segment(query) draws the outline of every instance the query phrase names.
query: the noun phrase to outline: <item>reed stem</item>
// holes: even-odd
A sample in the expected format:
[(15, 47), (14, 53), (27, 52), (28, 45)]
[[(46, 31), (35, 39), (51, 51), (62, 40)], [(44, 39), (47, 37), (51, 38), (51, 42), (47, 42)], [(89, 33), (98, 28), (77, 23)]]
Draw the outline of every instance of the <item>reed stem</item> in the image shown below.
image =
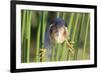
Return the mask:
[[(69, 34), (71, 34), (71, 32), (72, 24), (74, 20), (75, 13), (71, 13), (70, 18), (69, 25), (68, 23), (68, 28)], [(70, 51), (68, 49), (67, 56), (67, 60), (69, 60), (70, 56)], [(69, 35), (69, 36), (70, 36), (71, 35)]]
[(39, 17), (38, 24), (37, 35), (37, 39), (36, 52), (36, 62), (39, 62), (39, 54), (40, 42), (40, 35), (41, 25), (41, 21), (42, 17), (41, 16), (41, 12), (39, 12)]
[[(66, 47), (66, 42), (64, 42), (63, 45), (60, 58), (60, 61), (64, 59), (63, 58), (65, 54), (64, 54)], [(63, 13), (62, 19), (66, 21), (65, 16), (66, 18), (66, 13)], [(66, 36), (66, 38), (67, 38), (67, 37)]]
[[(52, 52), (51, 61), (54, 61), (55, 60), (54, 56), (55, 58), (55, 47), (52, 47)], [(55, 46), (56, 46), (56, 45), (55, 44)]]
[(78, 31), (77, 32), (77, 36), (75, 44), (75, 47), (74, 58), (72, 59), (77, 60), (77, 58), (79, 47), (78, 49), (79, 44), (79, 40), (80, 34), (82, 27), (82, 22), (81, 24), (82, 18), (82, 16), (80, 15), (78, 20), (78, 24), (77, 22), (78, 26), (76, 27), (79, 27), (79, 31), (77, 28)]
[(25, 26), (26, 26), (25, 22), (26, 18), (25, 20), (26, 14), (26, 10), (22, 10), (21, 13), (22, 18), (22, 22), (21, 25), (22, 23), (21, 27), (22, 25), (21, 36), (21, 44), (22, 46), (21, 47), (23, 51), (22, 52), (22, 62), (25, 62), (25, 49), (26, 51), (25, 47), (26, 49), (25, 44)]
[(70, 40), (74, 41), (75, 35), (77, 28), (79, 18), (80, 14), (78, 13), (76, 17), (75, 25), (73, 30), (72, 39)]
[(26, 34), (27, 40), (27, 62), (31, 61), (30, 60), (30, 41), (31, 29), (31, 18), (32, 14), (31, 11), (27, 11), (27, 33), (26, 31), (27, 36)]
[(22, 15), (23, 16), (22, 19), (22, 33), (21, 38), (23, 44), (23, 39), (25, 28), (25, 20), (26, 14), (26, 10), (23, 10)]
[(61, 46), (61, 44), (57, 44), (56, 51), (57, 49), (56, 54), (56, 59), (55, 57), (56, 61), (59, 61), (60, 50), (62, 49)]
[(47, 12), (43, 12), (42, 20), (43, 18), (42, 27), (42, 48), (44, 48), (44, 40), (46, 28), (47, 21), (46, 23), (47, 19)]
[(66, 46), (66, 44), (68, 43), (64, 42), (61, 53), (60, 61), (63, 61), (63, 57), (65, 56)]
[(86, 28), (85, 38), (84, 42), (83, 51), (83, 55), (82, 55), (84, 59), (86, 52), (85, 54), (86, 50), (87, 38), (89, 26), (90, 16), (88, 14), (88, 17), (86, 25), (87, 25)]
[(75, 13), (71, 13), (70, 20), (68, 25), (68, 29), (69, 33), (70, 34), (73, 21)]
[[(42, 12), (42, 20), (43, 18), (42, 23), (42, 49), (44, 49), (45, 51), (44, 44), (44, 40), (45, 36), (46, 26), (47, 22), (46, 24), (47, 18), (47, 12)], [(41, 62), (45, 61), (45, 53), (42, 53), (40, 60)]]

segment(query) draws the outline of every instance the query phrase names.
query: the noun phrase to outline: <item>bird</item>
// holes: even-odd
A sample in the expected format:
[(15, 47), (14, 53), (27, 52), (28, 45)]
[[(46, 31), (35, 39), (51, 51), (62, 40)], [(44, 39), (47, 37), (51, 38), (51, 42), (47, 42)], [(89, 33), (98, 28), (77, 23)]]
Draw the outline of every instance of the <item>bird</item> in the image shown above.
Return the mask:
[(57, 44), (64, 44), (62, 43), (67, 42), (66, 46), (68, 46), (71, 53), (75, 53), (73, 51), (73, 46), (69, 43), (68, 38), (69, 38), (69, 34), (68, 27), (64, 25), (66, 25), (66, 24), (64, 20), (60, 18), (55, 18), (50, 24), (48, 29), (47, 30), (45, 34), (45, 41), (44, 39), (45, 43), (44, 45), (46, 49), (46, 55), (49, 61), (52, 55), (52, 49), (55, 49), (53, 47)]

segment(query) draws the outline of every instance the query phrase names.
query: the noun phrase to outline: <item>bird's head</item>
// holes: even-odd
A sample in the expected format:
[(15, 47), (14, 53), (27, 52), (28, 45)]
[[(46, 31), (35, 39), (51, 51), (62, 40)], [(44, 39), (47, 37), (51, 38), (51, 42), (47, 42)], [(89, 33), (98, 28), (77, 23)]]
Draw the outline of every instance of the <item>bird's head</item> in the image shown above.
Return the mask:
[(67, 27), (65, 27), (65, 23), (64, 20), (60, 19), (61, 18), (56, 18), (52, 23), (50, 26), (49, 31), (50, 36), (50, 40), (54, 42), (55, 43), (63, 43), (68, 35)]

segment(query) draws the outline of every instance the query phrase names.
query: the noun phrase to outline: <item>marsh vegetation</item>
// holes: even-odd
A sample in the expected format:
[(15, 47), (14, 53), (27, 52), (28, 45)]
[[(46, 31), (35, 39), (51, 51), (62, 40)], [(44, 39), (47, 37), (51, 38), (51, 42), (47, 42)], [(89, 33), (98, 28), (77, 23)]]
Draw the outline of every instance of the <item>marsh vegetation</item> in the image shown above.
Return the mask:
[[(74, 50), (75, 52), (74, 54), (70, 53), (70, 52), (67, 48), (69, 47), (66, 47), (66, 42), (57, 46), (60, 48), (62, 48), (61, 50), (57, 49), (56, 52), (53, 48), (52, 52), (52, 56), (50, 61), (62, 61), (79, 60), (83, 60), (90, 59), (90, 14), (88, 13), (69, 12), (58, 12), (42, 11), (38, 11), (26, 10), (22, 10), (21, 13), (21, 62), (23, 63), (36, 62), (40, 62), (40, 50), (41, 48), (45, 48), (44, 45), (45, 34), (48, 29), (48, 28), (50, 24), (47, 23), (51, 21), (55, 18), (61, 18), (65, 21), (67, 25), (64, 26), (67, 26), (70, 34), (69, 37), (70, 42), (74, 42), (73, 45)], [(46, 62), (45, 55), (44, 57), (44, 62)], [(60, 55), (60, 59), (57, 58), (59, 58), (58, 56)], [(56, 54), (56, 57), (53, 55)]]

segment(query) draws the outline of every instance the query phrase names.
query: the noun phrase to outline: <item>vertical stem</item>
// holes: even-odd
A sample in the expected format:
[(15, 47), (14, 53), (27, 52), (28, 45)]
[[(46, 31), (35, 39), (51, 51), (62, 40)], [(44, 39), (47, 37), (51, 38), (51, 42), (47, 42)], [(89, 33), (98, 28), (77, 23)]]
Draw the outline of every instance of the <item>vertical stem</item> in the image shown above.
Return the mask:
[(81, 26), (79, 39), (81, 39), (81, 35), (83, 28), (85, 20), (85, 13), (83, 13), (82, 17), (82, 21)]
[(80, 22), (76, 24), (80, 24), (78, 25), (79, 29), (77, 32), (78, 33), (77, 36), (76, 45), (75, 49), (74, 58), (72, 59), (77, 59), (78, 49), (79, 39), (82, 26), (81, 20), (82, 22), (81, 18), (82, 20), (81, 16), (82, 17), (80, 14), (79, 20)]
[(32, 14), (31, 11), (27, 11), (27, 34), (26, 32), (27, 36), (26, 35), (27, 39), (27, 62), (31, 61), (30, 60), (30, 41), (31, 29), (31, 18)]
[(55, 51), (55, 46), (54, 48), (53, 46), (52, 51), (51, 61), (54, 61)]
[[(82, 18), (81, 28), (80, 33), (81, 33), (83, 28), (82, 28), (84, 24), (85, 20), (85, 13), (83, 13)], [(79, 38), (80, 38), (80, 37), (79, 36)]]
[[(70, 35), (71, 32), (71, 28), (73, 21), (75, 13), (71, 13), (70, 18), (69, 24), (68, 25), (68, 29)], [(68, 49), (67, 56), (67, 60), (68, 60), (70, 55), (70, 51)]]
[(60, 52), (61, 46), (61, 44), (57, 44), (56, 51), (57, 49), (56, 54), (56, 61), (60, 60), (59, 59)]
[(66, 13), (63, 13), (62, 19), (65, 20), (66, 20), (65, 17), (66, 17)]
[(29, 51), (30, 47), (29, 49), (30, 45), (30, 41), (29, 43), (30, 39), (30, 36), (29, 38), (30, 34), (30, 30), (29, 32), (30, 28), (30, 23), (29, 18), (29, 14), (27, 10), (23, 10), (22, 24), (22, 29), (21, 38), (21, 42), (23, 50), (23, 62), (29, 62)]
[(37, 39), (36, 52), (36, 62), (39, 62), (39, 54), (40, 42), (40, 36), (41, 24), (41, 13), (40, 11), (39, 16), (38, 26), (37, 33)]
[[(76, 20), (75, 22), (74, 30), (73, 30), (72, 38), (71, 41), (74, 41), (75, 38), (76, 29), (78, 24), (78, 21), (80, 16), (80, 13), (77, 13)], [(75, 52), (74, 55), (76, 54), (76, 49), (75, 49)], [(75, 56), (74, 56), (75, 57)]]
[(70, 35), (71, 28), (73, 21), (75, 13), (71, 13), (70, 20), (68, 26), (69, 33)]
[(24, 55), (24, 59), (25, 61), (23, 62), (27, 62), (27, 40), (25, 36), (24, 41), (24, 53), (25, 51)]
[(22, 22), (22, 35), (21, 36), (22, 42), (23, 44), (23, 39), (25, 28), (25, 22), (26, 10), (23, 10), (22, 15), (23, 13)]
[[(43, 12), (42, 15), (42, 20), (43, 18), (42, 23), (42, 49), (44, 49), (44, 40), (46, 27), (47, 16), (47, 12)], [(43, 62), (45, 60), (44, 55), (46, 53), (43, 53), (40, 58), (40, 61)]]
[(71, 54), (69, 50), (68, 49), (67, 56), (67, 60), (69, 60), (70, 54)]
[[(64, 54), (66, 47), (66, 42), (64, 42), (61, 53), (60, 61), (63, 60)], [(66, 17), (66, 13), (63, 13), (62, 19), (65, 20), (66, 20), (65, 17)]]
[[(77, 27), (80, 14), (81, 13), (77, 13), (75, 24), (72, 35), (71, 41), (74, 41), (76, 30)], [(68, 55), (69, 59), (71, 55), (72, 58), (71, 54), (69, 57)]]
[(43, 12), (42, 20), (43, 18), (42, 27), (42, 48), (44, 48), (44, 39), (46, 28), (46, 26), (47, 22), (46, 24), (47, 18), (47, 12)]
[(86, 49), (87, 38), (89, 26), (90, 16), (88, 15), (87, 23), (86, 30), (85, 38), (84, 42), (83, 51), (83, 58), (86, 56), (84, 56)]
[[(59, 51), (60, 53), (59, 49), (61, 48), (60, 44), (56, 44), (56, 49), (55, 47), (56, 51), (56, 56), (55, 60), (58, 61), (59, 55), (60, 54)], [(60, 16), (60, 12), (57, 12), (57, 18), (61, 17)]]
[(64, 42), (61, 54), (60, 61), (62, 61), (65, 54), (66, 53), (64, 53), (66, 49), (66, 44), (68, 43)]
[(24, 47), (25, 39), (24, 37), (25, 33), (25, 20), (26, 14), (26, 10), (22, 10), (21, 12), (22, 16), (21, 14), (22, 17), (21, 22), (22, 20), (21, 25), (22, 28), (21, 33), (21, 42), (22, 54), (22, 62), (25, 62), (25, 45)]
[(80, 14), (78, 13), (77, 15), (75, 24), (72, 36), (72, 39), (70, 40), (74, 41), (76, 31), (77, 27), (78, 21)]

